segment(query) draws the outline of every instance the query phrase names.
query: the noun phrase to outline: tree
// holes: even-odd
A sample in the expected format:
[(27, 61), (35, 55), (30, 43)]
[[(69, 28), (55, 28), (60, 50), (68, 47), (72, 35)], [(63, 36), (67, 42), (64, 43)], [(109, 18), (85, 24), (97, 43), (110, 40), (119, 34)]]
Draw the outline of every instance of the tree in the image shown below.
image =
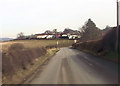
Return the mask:
[(101, 36), (101, 30), (98, 28), (97, 28), (95, 23), (90, 19), (88, 19), (88, 20), (85, 24), (81, 29), (82, 33), (81, 31), (82, 35), (81, 40), (84, 41), (91, 40), (95, 40), (100, 38)]
[(102, 30), (102, 36), (106, 35), (106, 34), (113, 28), (107, 25), (105, 28), (105, 29)]
[(52, 33), (53, 32), (55, 35), (57, 33), (57, 29), (53, 29)]
[(103, 28), (103, 31), (107, 32), (108, 31), (112, 29), (113, 28), (107, 25), (104, 30)]
[(53, 32), (49, 30), (47, 30), (43, 33), (48, 34), (52, 34)]
[(25, 39), (24, 33), (23, 32), (19, 32), (21, 33), (18, 33), (17, 38), (18, 39)]

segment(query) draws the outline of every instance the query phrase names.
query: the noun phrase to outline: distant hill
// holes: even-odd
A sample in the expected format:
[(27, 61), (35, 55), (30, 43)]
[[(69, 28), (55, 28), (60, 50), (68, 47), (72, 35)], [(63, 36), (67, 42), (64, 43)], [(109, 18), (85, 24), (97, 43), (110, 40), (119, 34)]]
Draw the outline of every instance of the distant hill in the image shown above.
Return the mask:
[(13, 40), (13, 38), (0, 38), (0, 41), (8, 41)]

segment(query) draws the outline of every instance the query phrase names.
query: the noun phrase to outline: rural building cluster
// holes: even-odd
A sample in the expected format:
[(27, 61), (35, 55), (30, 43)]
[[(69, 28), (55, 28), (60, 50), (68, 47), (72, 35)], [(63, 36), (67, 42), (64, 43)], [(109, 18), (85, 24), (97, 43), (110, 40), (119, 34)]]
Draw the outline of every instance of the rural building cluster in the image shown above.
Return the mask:
[(36, 38), (39, 39), (78, 39), (82, 36), (80, 36), (80, 32), (79, 31), (70, 29), (66, 29), (62, 32), (57, 32), (57, 30), (55, 29), (52, 31), (48, 30), (43, 33), (39, 34), (35, 34)]
[(62, 32), (57, 32), (55, 28), (53, 31), (48, 30), (43, 33), (36, 34), (27, 36), (24, 36), (22, 33), (18, 35), (17, 39), (71, 39), (69, 40), (75, 39), (79, 39), (81, 36), (79, 31), (70, 29), (66, 29)]
[(35, 34), (36, 38), (39, 39), (57, 39), (55, 38), (60, 39), (76, 39), (80, 38), (80, 35), (76, 34), (58, 34), (60, 33), (54, 34), (47, 34), (43, 33), (41, 34)]

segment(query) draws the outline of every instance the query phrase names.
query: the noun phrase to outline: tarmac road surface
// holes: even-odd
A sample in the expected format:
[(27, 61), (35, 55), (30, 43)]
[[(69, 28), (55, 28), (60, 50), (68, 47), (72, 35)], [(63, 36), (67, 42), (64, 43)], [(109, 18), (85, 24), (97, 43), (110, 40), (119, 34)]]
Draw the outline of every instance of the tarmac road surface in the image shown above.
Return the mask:
[(59, 52), (57, 52), (57, 54), (42, 68), (41, 68), (39, 72), (38, 72), (27, 81), (27, 83), (32, 84), (117, 84), (118, 82), (118, 65), (112, 62), (102, 59), (98, 58), (88, 54), (82, 52), (75, 49), (71, 49), (70, 47), (64, 47), (66, 48), (61, 48)]

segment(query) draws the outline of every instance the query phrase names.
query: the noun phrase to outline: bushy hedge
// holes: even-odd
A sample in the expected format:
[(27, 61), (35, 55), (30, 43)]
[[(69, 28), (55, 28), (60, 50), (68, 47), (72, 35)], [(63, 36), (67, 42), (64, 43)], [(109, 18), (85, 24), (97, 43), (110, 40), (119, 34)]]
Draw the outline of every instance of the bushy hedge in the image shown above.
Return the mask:
[[(115, 27), (109, 31), (102, 39), (98, 40), (94, 40), (85, 42), (81, 42), (80, 44), (80, 42), (76, 44), (73, 44), (73, 47), (79, 49), (87, 50), (97, 53), (102, 53), (103, 55), (110, 52), (116, 52), (116, 27)], [(118, 42), (120, 45), (120, 28), (119, 26), (119, 30), (118, 39), (119, 37)], [(119, 54), (120, 52), (120, 46), (118, 46), (119, 48)]]

